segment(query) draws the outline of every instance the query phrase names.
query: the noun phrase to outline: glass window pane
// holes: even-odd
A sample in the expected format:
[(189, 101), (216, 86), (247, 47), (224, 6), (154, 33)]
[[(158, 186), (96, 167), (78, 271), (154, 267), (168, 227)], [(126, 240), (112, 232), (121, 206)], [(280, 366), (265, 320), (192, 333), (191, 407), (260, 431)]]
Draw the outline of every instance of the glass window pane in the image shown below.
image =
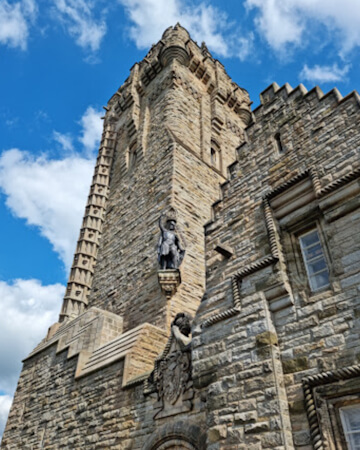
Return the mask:
[(322, 258), (314, 262), (309, 262), (307, 263), (309, 274), (310, 275), (311, 275), (317, 272), (324, 271), (322, 270), (326, 269), (326, 264), (324, 258)]
[(356, 450), (360, 449), (360, 433), (355, 434), (349, 435), (349, 438), (350, 450)]
[(323, 254), (322, 247), (321, 249), (321, 245), (318, 241), (318, 243), (314, 245), (307, 248), (304, 248), (304, 255), (307, 260), (310, 260), (314, 258)]
[(315, 275), (311, 277), (311, 289), (314, 291), (321, 289), (321, 288), (326, 286), (329, 285), (329, 275), (327, 271), (327, 270), (319, 274)]
[(346, 410), (345, 409), (348, 420), (349, 426), (350, 426), (352, 431), (359, 430), (360, 432), (360, 409), (356, 408), (350, 408)]
[(304, 235), (300, 238), (304, 247), (307, 247), (320, 241), (318, 235), (317, 230), (315, 230), (305, 235)]
[(343, 425), (344, 433), (348, 444), (349, 450), (360, 450), (360, 408), (357, 404), (355, 407), (341, 408), (340, 411), (341, 420)]
[(309, 281), (310, 287), (312, 291), (316, 291), (329, 285), (329, 275), (326, 262), (317, 229), (314, 230), (299, 237), (300, 244), (304, 262)]

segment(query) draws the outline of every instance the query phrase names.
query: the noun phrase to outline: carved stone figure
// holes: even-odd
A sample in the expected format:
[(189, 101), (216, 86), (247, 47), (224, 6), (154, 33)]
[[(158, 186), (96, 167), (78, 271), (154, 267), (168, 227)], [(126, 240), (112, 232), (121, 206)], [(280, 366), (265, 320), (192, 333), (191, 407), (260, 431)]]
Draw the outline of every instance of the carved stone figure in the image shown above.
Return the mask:
[(171, 335), (168, 343), (163, 353), (157, 360), (155, 364), (155, 368), (148, 382), (153, 385), (158, 395), (158, 402), (155, 409), (157, 409), (154, 418), (160, 418), (191, 410), (192, 405), (193, 391), (191, 375), (191, 351), (190, 347), (191, 339), (191, 325), (190, 316), (185, 313), (178, 313), (175, 318), (171, 326)]
[(172, 324), (172, 332), (182, 351), (183, 350), (188, 349), (191, 341), (190, 332), (191, 334), (191, 325), (190, 316), (185, 313), (178, 313), (175, 318)]
[(159, 226), (161, 231), (161, 235), (159, 240), (158, 249), (158, 259), (160, 266), (161, 270), (174, 269), (178, 269), (184, 257), (185, 251), (182, 247), (179, 238), (176, 233), (176, 222), (175, 218), (168, 218), (166, 222), (166, 227), (164, 226), (163, 221), (163, 214), (159, 220)]

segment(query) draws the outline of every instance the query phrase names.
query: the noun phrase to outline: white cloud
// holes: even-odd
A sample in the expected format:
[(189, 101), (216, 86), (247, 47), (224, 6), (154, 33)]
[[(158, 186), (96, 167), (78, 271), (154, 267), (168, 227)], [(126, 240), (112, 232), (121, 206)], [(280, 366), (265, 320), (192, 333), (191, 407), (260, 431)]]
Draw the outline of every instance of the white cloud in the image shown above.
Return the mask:
[(0, 440), (1, 442), (1, 437), (6, 424), (7, 419), (8, 415), (12, 402), (13, 398), (9, 395), (0, 395)]
[(21, 367), (21, 362), (46, 335), (49, 326), (57, 321), (61, 307), (65, 286), (58, 284), (43, 286), (39, 280), (23, 280), (19, 279), (11, 283), (0, 281), (0, 343), (0, 360), (7, 363), (0, 365), (0, 391), (6, 395), (0, 395), (0, 436), (3, 431), (15, 388)]
[(68, 152), (72, 152), (74, 149), (72, 137), (68, 134), (65, 134), (55, 131), (54, 130), (53, 135), (54, 140), (60, 144), (64, 151)]
[(10, 47), (18, 47), (25, 51), (27, 46), (27, 42), (29, 34), (29, 27), (35, 18), (37, 10), (34, 0), (23, 0), (16, 3), (10, 3), (6, 0), (0, 0), (0, 44), (7, 45)]
[(58, 253), (68, 269), (70, 267), (84, 209), (93, 170), (94, 160), (74, 155), (58, 160), (51, 160), (45, 156), (35, 157), (27, 152), (16, 149), (11, 149), (2, 153), (0, 157), (0, 188), (7, 197), (6, 204), (15, 216), (25, 219), (29, 225), (34, 225), (39, 227), (41, 234), (49, 240), (53, 246), (54, 250)]
[[(245, 48), (250, 45), (251, 37), (247, 38), (242, 36), (242, 42), (237, 39), (240, 33), (238, 28), (235, 35), (232, 29), (232, 25), (229, 21), (227, 15), (219, 9), (204, 2), (196, 4), (189, 2), (177, 0), (118, 0), (124, 7), (130, 19), (133, 24), (130, 28), (130, 35), (136, 44), (138, 48), (147, 48), (152, 44), (158, 41), (166, 28), (179, 22), (183, 26), (189, 31), (193, 39), (200, 43), (205, 41), (209, 49), (224, 57), (237, 56), (244, 57)], [(238, 47), (239, 41), (241, 45), (240, 51)]]
[(236, 55), (241, 61), (245, 61), (250, 55), (254, 50), (254, 37), (253, 33), (249, 33), (249, 37), (245, 38), (240, 36), (237, 40), (237, 48)]
[(56, 18), (64, 25), (68, 32), (75, 40), (78, 45), (83, 48), (94, 52), (98, 50), (102, 40), (106, 33), (106, 22), (102, 19), (96, 19), (93, 9), (95, 3), (83, 0), (54, 0), (56, 11)]
[(348, 72), (350, 68), (350, 65), (346, 65), (341, 69), (335, 64), (331, 66), (324, 66), (316, 65), (311, 68), (306, 65), (303, 68), (299, 76), (300, 79), (308, 80), (308, 81), (316, 83), (323, 83), (332, 82), (343, 81)]
[(254, 19), (259, 31), (273, 48), (280, 51), (290, 44), (299, 47), (304, 41), (305, 37), (310, 37), (322, 28), (326, 30), (340, 48), (341, 53), (344, 54), (360, 44), (360, 10), (358, 0), (318, 0), (246, 0), (245, 5), (250, 9), (257, 9), (259, 15)]
[(0, 390), (10, 395), (14, 391), (21, 366), (21, 361), (46, 335), (49, 326), (57, 321), (61, 307), (65, 286), (58, 284), (43, 286), (40, 281), (32, 279), (28, 280), (17, 279), (12, 284), (0, 280), (0, 342), (5, 345), (0, 345), (0, 359), (7, 362), (0, 365)]
[(101, 118), (104, 114), (103, 111), (96, 111), (93, 107), (89, 106), (82, 117), (80, 123), (82, 126), (82, 135), (79, 139), (84, 146), (87, 152), (92, 152), (97, 149), (100, 142), (102, 132), (103, 124)]

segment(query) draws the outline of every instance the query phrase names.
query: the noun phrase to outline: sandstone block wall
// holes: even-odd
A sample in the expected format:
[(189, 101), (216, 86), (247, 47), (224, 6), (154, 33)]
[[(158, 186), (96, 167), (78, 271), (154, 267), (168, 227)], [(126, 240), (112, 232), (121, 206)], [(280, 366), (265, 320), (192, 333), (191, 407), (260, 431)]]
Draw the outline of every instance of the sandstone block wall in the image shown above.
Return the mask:
[[(193, 343), (194, 377), (208, 396), (209, 448), (294, 448), (307, 450), (322, 445), (347, 445), (334, 434), (324, 411), (313, 413), (310, 425), (306, 413), (313, 410), (317, 395), (325, 405), (329, 397), (316, 391), (335, 382), (338, 398), (355, 391), (359, 400), (360, 385), (356, 368), (332, 375), (334, 371), (356, 365), (360, 349), (358, 312), (359, 304), (359, 193), (360, 103), (356, 93), (342, 99), (336, 90), (324, 96), (317, 88), (307, 93), (302, 86), (292, 90), (287, 84), (282, 88), (272, 84), (262, 95), (262, 103), (254, 112), (256, 121), (247, 130), (248, 142), (238, 149), (238, 161), (229, 168), (229, 181), (222, 186), (222, 200), (214, 205), (213, 220), (206, 227), (207, 271), (207, 289), (196, 318), (198, 326)], [(318, 227), (330, 271), (330, 287), (318, 292), (311, 292), (300, 252), (298, 235), (314, 226)], [(340, 389), (346, 371), (351, 374), (352, 390)], [(215, 250), (220, 246), (231, 248), (232, 255), (227, 257)], [(276, 136), (279, 132), (283, 151), (279, 151)], [(308, 390), (304, 402), (304, 385)], [(315, 417), (324, 417), (322, 424)]]
[[(91, 292), (89, 296), (89, 305), (106, 309), (124, 317), (124, 331), (145, 322), (169, 329), (171, 321), (180, 310), (194, 314), (204, 293), (205, 267), (203, 224), (211, 218), (211, 205), (219, 196), (219, 184), (225, 181), (226, 168), (235, 158), (235, 149), (243, 140), (245, 123), (250, 120), (249, 100), (247, 92), (232, 82), (219, 62), (214, 60), (204, 48), (200, 49), (190, 38), (184, 29), (175, 27), (165, 33), (162, 41), (150, 51), (144, 61), (134, 66), (129, 78), (110, 101), (108, 115), (115, 114), (114, 127), (117, 134), (106, 212)], [(186, 254), (181, 268), (183, 281), (170, 303), (161, 292), (157, 277), (157, 244), (160, 233), (158, 222), (160, 215), (171, 206), (177, 211), (178, 227), (186, 247)]]
[[(142, 62), (133, 66), (129, 78), (109, 102), (102, 144), (73, 268), (77, 270), (70, 280), (60, 319), (65, 323), (53, 325), (47, 336), (26, 359), (2, 442), (3, 449), (144, 449), (233, 450), (346, 448), (338, 413), (340, 406), (360, 403), (359, 289), (360, 265), (360, 157), (360, 100), (355, 92), (343, 99), (336, 89), (325, 95), (317, 87), (311, 91), (273, 84), (261, 94), (261, 105), (250, 114), (248, 94), (230, 80), (221, 64), (210, 56), (205, 45), (198, 47), (180, 26), (168, 29)], [(178, 211), (178, 225), (186, 243), (186, 255), (181, 268), (182, 284), (169, 300), (160, 290), (157, 275), (156, 247), (159, 235), (158, 218), (170, 206)], [(330, 286), (312, 293), (299, 246), (299, 235), (317, 227), (329, 271)], [(191, 348), (174, 340), (170, 322), (180, 311), (194, 314)], [(86, 254), (91, 260), (91, 270), (85, 269)], [(166, 388), (171, 393), (164, 401)]]

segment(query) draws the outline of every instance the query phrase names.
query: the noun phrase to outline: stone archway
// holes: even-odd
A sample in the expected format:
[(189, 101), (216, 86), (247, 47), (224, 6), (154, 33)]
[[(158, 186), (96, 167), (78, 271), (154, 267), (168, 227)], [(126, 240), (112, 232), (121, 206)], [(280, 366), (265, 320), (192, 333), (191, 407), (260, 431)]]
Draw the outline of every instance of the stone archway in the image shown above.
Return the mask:
[(197, 448), (190, 443), (183, 440), (184, 439), (171, 438), (170, 439), (164, 442), (160, 443), (154, 447), (152, 448), (155, 450), (198, 450)]
[(144, 446), (142, 450), (206, 450), (206, 433), (203, 432), (200, 427), (191, 423), (184, 421), (177, 421), (179, 422), (165, 424), (149, 437), (150, 438)]

